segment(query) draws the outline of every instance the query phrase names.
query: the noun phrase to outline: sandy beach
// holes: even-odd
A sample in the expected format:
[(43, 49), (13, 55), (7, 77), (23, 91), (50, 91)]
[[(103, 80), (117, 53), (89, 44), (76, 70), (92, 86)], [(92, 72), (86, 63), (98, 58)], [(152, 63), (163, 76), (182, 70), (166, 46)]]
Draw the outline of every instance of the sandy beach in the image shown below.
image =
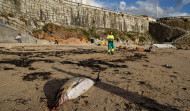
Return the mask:
[(107, 46), (97, 46), (94, 44), (70, 45), (46, 45), (24, 44), (5, 44), (0, 44), (0, 111), (42, 111), (47, 110), (47, 102), (51, 102), (49, 99), (55, 96), (56, 92), (61, 85), (71, 77), (87, 77), (92, 79), (96, 78), (99, 72), (101, 81), (97, 82), (93, 87), (77, 99), (65, 102), (59, 109), (59, 111), (190, 111), (190, 50), (162, 49), (155, 48), (156, 52), (155, 53), (131, 51), (115, 49), (115, 55), (107, 55)]

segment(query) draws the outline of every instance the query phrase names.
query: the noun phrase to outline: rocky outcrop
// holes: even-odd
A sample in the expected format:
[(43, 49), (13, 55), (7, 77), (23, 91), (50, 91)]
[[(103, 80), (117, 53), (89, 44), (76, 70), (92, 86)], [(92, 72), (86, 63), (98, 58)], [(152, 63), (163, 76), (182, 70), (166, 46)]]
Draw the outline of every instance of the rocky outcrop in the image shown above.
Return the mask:
[(71, 29), (73, 28), (64, 29), (63, 27), (53, 24), (47, 24), (42, 30), (38, 30), (32, 34), (35, 37), (40, 39), (44, 39), (52, 43), (59, 44), (74, 44), (87, 43), (88, 41), (87, 37), (86, 37), (80, 29)]

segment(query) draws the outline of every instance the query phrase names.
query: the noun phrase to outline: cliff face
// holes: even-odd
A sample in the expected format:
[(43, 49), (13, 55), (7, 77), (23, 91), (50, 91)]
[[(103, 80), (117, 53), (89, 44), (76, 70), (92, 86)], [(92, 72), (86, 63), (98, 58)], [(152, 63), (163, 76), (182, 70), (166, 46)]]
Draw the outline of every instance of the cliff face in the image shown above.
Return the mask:
[(190, 17), (183, 17), (179, 18), (162, 18), (157, 21), (163, 23), (172, 27), (175, 27), (182, 28), (182, 29), (190, 31)]
[(170, 42), (175, 39), (184, 34), (185, 34), (185, 32), (176, 28), (173, 28), (163, 24), (157, 23), (150, 23), (149, 26), (149, 32), (152, 37), (157, 41), (160, 43), (165, 42)]
[(70, 2), (62, 0), (0, 0), (0, 10), (1, 14), (6, 12), (7, 13), (12, 16), (16, 16), (23, 20), (25, 23), (31, 26), (34, 26), (34, 28), (39, 28), (35, 26), (39, 25), (37, 24), (50, 23), (58, 24), (62, 25), (77, 26), (90, 28), (94, 27), (99, 28), (108, 28), (117, 29), (121, 31), (132, 31), (139, 32), (143, 33), (148, 31), (148, 25), (149, 25), (148, 21), (144, 19), (141, 17), (128, 14), (111, 10), (107, 10), (107, 9), (90, 6), (72, 2)]

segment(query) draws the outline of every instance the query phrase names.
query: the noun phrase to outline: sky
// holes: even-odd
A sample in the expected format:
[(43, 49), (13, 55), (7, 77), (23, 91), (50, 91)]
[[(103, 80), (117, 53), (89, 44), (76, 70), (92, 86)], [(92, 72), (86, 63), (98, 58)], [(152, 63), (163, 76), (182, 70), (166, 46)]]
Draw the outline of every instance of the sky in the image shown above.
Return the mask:
[(168, 17), (185, 16), (190, 16), (190, 0), (87, 0), (87, 4), (99, 7), (101, 7), (109, 9), (121, 11), (127, 13), (138, 15), (147, 15), (152, 17), (156, 19), (157, 18)]

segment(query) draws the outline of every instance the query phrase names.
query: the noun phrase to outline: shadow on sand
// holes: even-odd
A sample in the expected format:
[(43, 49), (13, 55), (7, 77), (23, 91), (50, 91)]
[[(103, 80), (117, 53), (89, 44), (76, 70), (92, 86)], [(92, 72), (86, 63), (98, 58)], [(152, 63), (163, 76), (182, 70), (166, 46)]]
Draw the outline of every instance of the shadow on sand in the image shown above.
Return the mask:
[(47, 98), (48, 99), (47, 104), (48, 106), (52, 106), (52, 103), (53, 105), (56, 99), (56, 97), (59, 92), (60, 87), (67, 81), (70, 79), (67, 78), (65, 79), (56, 79), (49, 81), (45, 84), (43, 88), (45, 95)]
[[(104, 90), (117, 95), (127, 100), (132, 103), (133, 103), (142, 108), (144, 108), (151, 111), (180, 111), (180, 110), (175, 108), (171, 106), (165, 105), (160, 104), (154, 100), (145, 96), (140, 95), (135, 93), (136, 92), (131, 92), (120, 88), (103, 82), (99, 81), (94, 86)], [(44, 89), (45, 94), (48, 99), (48, 104), (49, 104), (53, 102), (55, 97), (58, 92), (61, 85), (63, 85), (66, 80), (68, 80), (69, 79), (65, 79), (63, 80), (54, 80), (50, 81), (45, 84)], [(95, 79), (90, 78), (90, 77), (79, 74), (74, 73), (65, 71), (55, 67), (53, 67), (53, 69), (66, 74), (76, 77), (84, 77), (89, 78), (93, 80)], [(52, 98), (54, 99), (49, 99)]]

